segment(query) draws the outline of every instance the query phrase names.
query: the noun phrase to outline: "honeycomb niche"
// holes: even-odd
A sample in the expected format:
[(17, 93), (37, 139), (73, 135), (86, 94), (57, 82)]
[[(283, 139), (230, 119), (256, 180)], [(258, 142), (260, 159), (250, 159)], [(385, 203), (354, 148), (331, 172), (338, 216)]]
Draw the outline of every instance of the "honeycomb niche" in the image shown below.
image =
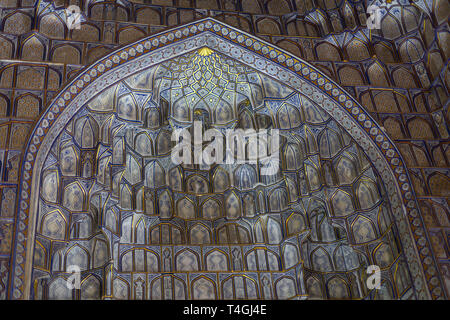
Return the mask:
[[(22, 179), (24, 187), (20, 200), (23, 216), (29, 214), (32, 222), (28, 243), (17, 233), (15, 245), (26, 245), (25, 275), (15, 273), (14, 284), (18, 298), (25, 289), (25, 297), (35, 299), (415, 299), (423, 289), (412, 280), (421, 276), (420, 270), (410, 268), (417, 260), (409, 230), (399, 227), (405, 217), (392, 166), (384, 158), (396, 155), (395, 147), (359, 105), (334, 83), (311, 66), (277, 48), (211, 18), (136, 42), (100, 59), (80, 74), (57, 95), (37, 125), (29, 141)], [(260, 163), (174, 164), (171, 159), (173, 131), (181, 128), (192, 130), (195, 121), (201, 121), (203, 131), (211, 129), (221, 136), (229, 129), (278, 129), (280, 134), (276, 175), (262, 175)], [(368, 265), (378, 265), (381, 271), (381, 289), (373, 290), (367, 286)], [(70, 289), (66, 286), (75, 265), (81, 273), (80, 289)], [(248, 141), (244, 141), (244, 159), (250, 158), (253, 152)]]

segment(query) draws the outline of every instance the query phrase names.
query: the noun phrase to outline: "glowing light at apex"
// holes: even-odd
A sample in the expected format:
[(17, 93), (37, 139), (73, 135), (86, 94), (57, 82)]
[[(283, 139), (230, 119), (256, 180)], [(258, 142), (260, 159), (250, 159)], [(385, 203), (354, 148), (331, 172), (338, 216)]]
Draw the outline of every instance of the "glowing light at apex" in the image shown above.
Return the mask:
[(204, 47), (200, 49), (199, 48), (198, 54), (201, 56), (208, 56), (212, 54), (213, 52), (213, 50), (209, 48), (205, 47)]

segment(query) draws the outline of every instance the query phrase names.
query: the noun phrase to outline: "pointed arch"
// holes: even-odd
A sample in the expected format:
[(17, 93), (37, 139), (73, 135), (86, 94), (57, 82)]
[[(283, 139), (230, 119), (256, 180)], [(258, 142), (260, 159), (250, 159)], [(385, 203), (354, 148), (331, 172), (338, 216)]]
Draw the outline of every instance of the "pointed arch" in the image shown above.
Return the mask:
[(327, 281), (327, 287), (328, 297), (331, 299), (346, 299), (350, 298), (350, 291), (347, 282), (339, 276), (336, 276)]
[(247, 244), (251, 243), (251, 237), (249, 232), (247, 228), (235, 223), (228, 223), (218, 228), (217, 227), (216, 235), (217, 243), (224, 244)]
[(118, 230), (119, 226), (118, 216), (114, 207), (113, 207), (106, 210), (105, 219), (104, 218), (105, 223), (105, 227), (111, 231), (112, 232), (117, 234), (119, 229)]
[(37, 35), (38, 34), (33, 34), (24, 41), (23, 40), (23, 44), (21, 48), (21, 57), (23, 60), (38, 61), (43, 61), (46, 53), (45, 45), (44, 44)]
[(321, 247), (319, 247), (312, 251), (310, 259), (312, 266), (313, 269), (318, 271), (327, 272), (333, 271), (333, 266), (331, 260), (332, 262), (330, 255)]
[(144, 218), (145, 217), (141, 217), (135, 224), (133, 228), (134, 232), (133, 236), (134, 242), (135, 243), (142, 244), (146, 244), (147, 239), (146, 232), (146, 224)]
[(177, 203), (177, 216), (183, 219), (194, 219), (196, 216), (196, 208), (194, 203), (190, 198), (186, 197), (183, 198), (178, 200)]
[(67, 279), (62, 276), (60, 276), (55, 279), (51, 281), (48, 287), (48, 295), (49, 299), (54, 300), (72, 300), (73, 298), (73, 291), (68, 288), (67, 285)]
[(173, 213), (173, 201), (172, 196), (169, 190), (165, 188), (158, 196), (158, 211), (161, 218), (168, 218), (172, 217)]
[(68, 271), (69, 270), (69, 266), (78, 266), (82, 272), (83, 271), (88, 270), (90, 267), (90, 255), (87, 249), (78, 244), (75, 244), (68, 249), (65, 255), (64, 262), (65, 266), (65, 270)]
[(368, 218), (364, 216), (360, 215), (358, 215), (351, 225), (351, 227), (354, 239), (356, 243), (363, 243), (368, 242), (375, 239), (376, 237), (376, 230), (374, 225), (372, 221)]
[(101, 282), (95, 275), (91, 274), (84, 278), (81, 282), (81, 299), (84, 300), (97, 300), (101, 299), (102, 294), (101, 296), (102, 289)]
[[(33, 131), (26, 149), (24, 153), (24, 157), (33, 158), (30, 169), (25, 168), (22, 172), (20, 187), (20, 191), (24, 191), (22, 182), (27, 181), (29, 189), (38, 188), (40, 179), (39, 174), (30, 174), (32, 169), (38, 173), (50, 149), (48, 143), (54, 141), (58, 135), (58, 128), (64, 128), (65, 124), (63, 114), (75, 114), (80, 109), (71, 101), (76, 101), (80, 106), (85, 102), (76, 100), (82, 96), (88, 99), (90, 95), (96, 92), (86, 93), (85, 88), (96, 80), (98, 84), (105, 79), (101, 66), (112, 65), (107, 71), (118, 75), (117, 71), (121, 69), (120, 73), (120, 77), (124, 77), (129, 75), (126, 70), (121, 68), (122, 64), (114, 65), (111, 63), (114, 55), (125, 53), (123, 50), (131, 50), (133, 46), (127, 46), (106, 56), (79, 74), (82, 77), (94, 69), (98, 72), (96, 77), (81, 84), (79, 90), (74, 90), (82, 93), (81, 95), (70, 93), (70, 89), (75, 89), (70, 82), (52, 101)], [(306, 79), (309, 81), (300, 81), (307, 87), (318, 77), (324, 80), (325, 84), (331, 85), (330, 89), (323, 89), (323, 87), (313, 86), (319, 93), (326, 92), (325, 99), (323, 106), (335, 117), (341, 119), (345, 129), (353, 128), (351, 135), (363, 138), (367, 138), (367, 144), (363, 146), (365, 151), (372, 150), (369, 156), (378, 170), (383, 171), (385, 169), (383, 176), (383, 183), (389, 185), (390, 183), (397, 184), (393, 171), (397, 168), (404, 169), (402, 160), (397, 164), (386, 167), (383, 161), (375, 162), (375, 159), (386, 159), (386, 163), (391, 163), (390, 159), (380, 147), (376, 144), (375, 137), (370, 136), (363, 128), (363, 122), (355, 118), (348, 117), (347, 110), (343, 108), (345, 104), (353, 108), (354, 106), (359, 113), (366, 115), (366, 113), (359, 105), (356, 101), (347, 95), (344, 90), (322, 75), (320, 71), (302, 62), (283, 51), (277, 49), (274, 59), (268, 55), (263, 61), (272, 64), (277, 68), (283, 65), (279, 62), (284, 58), (293, 59), (293, 63), (292, 67), (285, 67), (292, 71), (292, 81), (297, 81), (300, 79)], [(188, 34), (197, 34), (202, 37), (203, 30), (207, 30), (210, 34), (212, 39), (222, 39), (222, 35), (220, 35), (212, 27), (218, 25), (220, 31), (222, 26), (229, 31), (232, 30), (238, 35), (242, 35), (243, 39), (249, 38), (253, 41), (252, 45), (268, 44), (248, 35), (242, 33), (235, 29), (209, 18), (194, 22), (190, 26), (201, 26), (201, 28), (187, 28)], [(159, 42), (160, 37), (172, 34), (173, 30), (168, 30), (149, 37), (133, 44), (135, 50), (141, 50), (141, 44), (143, 54), (147, 54), (151, 55), (159, 51), (154, 49), (163, 47), (164, 43)], [(19, 198), (19, 202), (23, 201), (24, 205), (29, 205), (30, 209), (17, 217), (19, 222), (28, 221), (29, 215), (33, 218), (36, 211), (33, 196), (28, 199), (22, 196), (22, 192), (18, 192)], [(19, 244), (28, 249), (28, 244), (33, 242), (33, 230), (28, 239), (22, 239), (18, 231), (15, 241), (16, 246)], [(237, 48), (245, 48), (250, 54), (263, 55), (262, 51), (254, 52), (244, 42), (240, 44), (230, 43), (228, 44)], [(21, 290), (25, 296), (29, 296), (30, 279), (25, 279), (22, 285), (16, 285), (21, 289), (25, 288), (27, 290)], [(398, 197), (403, 201), (405, 196), (398, 191), (397, 188), (393, 188), (389, 195), (390, 199)], [(402, 216), (408, 216), (402, 210), (401, 205), (396, 212), (396, 224), (403, 220)], [(144, 42), (156, 40), (154, 47), (149, 53), (144, 46)], [(314, 154), (318, 149), (313, 147), (313, 139), (308, 140), (308, 150), (309, 154)], [(381, 135), (384, 139), (385, 135), (377, 124), (369, 122), (370, 127), (378, 129)], [(139, 69), (139, 65), (131, 63), (130, 72), (136, 73)], [(386, 139), (387, 146), (396, 154), (397, 150), (391, 143), (390, 140)], [(413, 240), (406, 232), (401, 236), (409, 241)], [(134, 61), (135, 56), (130, 53), (126, 60)], [(301, 89), (297, 82), (288, 83), (296, 88)], [(11, 279), (15, 279), (17, 275), (14, 269), (12, 269)], [(53, 113), (52, 107), (59, 105), (58, 112)], [(315, 130), (312, 129), (307, 132), (315, 138)], [(15, 261), (18, 266), (24, 267), (26, 265), (19, 261)], [(175, 43), (182, 43), (185, 39), (174, 39)], [(212, 41), (211, 45), (214, 49), (221, 50), (226, 49), (219, 49)], [(332, 95), (336, 97), (336, 102), (327, 98)], [(414, 256), (412, 255), (408, 257), (408, 262), (411, 263)], [(413, 272), (415, 277), (422, 277), (418, 272)], [(338, 99), (343, 102), (341, 106), (336, 103)], [(251, 62), (244, 62), (251, 67), (254, 66)], [(79, 76), (75, 76), (74, 81), (80, 80)], [(129, 291), (122, 296), (128, 297)], [(44, 131), (43, 123), (45, 119), (45, 129)], [(268, 51), (273, 50), (270, 45)], [(32, 150), (39, 150), (38, 154)], [(29, 177), (33, 177), (31, 183)], [(25, 274), (30, 274), (28, 270)], [(424, 286), (427, 281), (423, 281)], [(50, 120), (48, 117), (54, 117)], [(407, 208), (408, 211), (413, 208)], [(19, 226), (20, 222), (15, 224)], [(278, 59), (281, 54), (282, 58)], [(334, 93), (330, 92), (335, 89)], [(266, 70), (274, 70), (269, 68)], [(70, 98), (63, 98), (67, 96)]]
[(280, 108), (277, 113), (277, 121), (280, 129), (292, 129), (298, 127), (301, 123), (302, 119), (300, 113), (298, 109), (292, 105), (285, 103)]
[(208, 180), (204, 177), (198, 174), (193, 174), (186, 179), (186, 191), (191, 193), (198, 194), (202, 194), (209, 193), (209, 184)]
[(253, 271), (278, 271), (282, 270), (281, 259), (277, 253), (267, 248), (258, 246), (248, 251), (244, 256), (246, 264), (246, 269)]
[(305, 219), (302, 214), (296, 212), (292, 212), (286, 220), (286, 231), (288, 236), (291, 236), (300, 233), (306, 229), (307, 227), (305, 220)]
[(197, 223), (191, 227), (189, 233), (190, 243), (194, 245), (197, 244), (197, 245), (208, 244), (212, 243), (212, 240), (211, 233), (208, 227), (204, 224), (200, 223)]
[(269, 198), (269, 202), (270, 210), (273, 212), (278, 212), (282, 211), (287, 208), (288, 200), (288, 196), (285, 188), (277, 188), (270, 193)]
[(358, 183), (356, 192), (361, 209), (368, 209), (374, 206), (380, 200), (380, 195), (377, 187), (375, 182), (371, 179), (367, 178), (361, 178)]
[(357, 176), (358, 174), (357, 166), (356, 161), (352, 155), (345, 153), (336, 161), (334, 166), (336, 174), (339, 184), (343, 185), (347, 184), (351, 184)]
[(319, 150), (321, 157), (327, 158), (331, 158), (335, 156), (342, 148), (341, 138), (337, 132), (329, 128), (326, 128), (319, 136), (318, 138), (319, 142)]
[(169, 170), (168, 175), (168, 184), (173, 190), (178, 191), (182, 191), (183, 189), (183, 169), (179, 166), (178, 166)]
[(81, 211), (85, 210), (86, 206), (86, 192), (82, 185), (77, 181), (76, 181), (64, 187), (63, 196), (63, 206), (69, 210), (74, 211)]
[(292, 277), (288, 276), (283, 276), (275, 281), (275, 285), (276, 297), (279, 299), (288, 299), (293, 298), (297, 295), (296, 282)]
[(229, 269), (229, 261), (228, 254), (223, 251), (224, 250), (218, 249), (214, 249), (205, 254), (205, 269), (209, 271), (228, 271)]
[(222, 212), (222, 207), (217, 199), (213, 198), (207, 198), (202, 204), (201, 209), (202, 207), (202, 217), (204, 218), (213, 220), (222, 217), (223, 213)]
[(252, 166), (248, 164), (243, 164), (236, 169), (234, 173), (234, 186), (242, 190), (249, 189), (253, 188), (257, 181), (258, 180), (256, 171), (253, 166)]
[(161, 130), (157, 136), (156, 141), (156, 146), (155, 150), (157, 155), (164, 155), (170, 152), (171, 140), (171, 134), (166, 130)]
[(152, 140), (150, 136), (147, 132), (143, 132), (139, 134), (138, 134), (135, 139), (135, 150), (143, 156), (151, 156), (154, 154), (153, 149), (153, 144)]
[(54, 13), (48, 13), (50, 14), (45, 14), (39, 17), (39, 32), (51, 38), (55, 38), (64, 39), (66, 35), (67, 31), (64, 23), (61, 18)]
[(320, 280), (318, 279), (314, 276), (310, 276), (306, 281), (307, 292), (311, 300), (312, 299), (323, 299), (323, 288)]
[(105, 266), (105, 264), (109, 262), (109, 249), (108, 245), (106, 241), (102, 239), (96, 238), (94, 242), (92, 253), (92, 264), (91, 264), (93, 268), (97, 268)]
[(280, 244), (284, 238), (280, 223), (270, 216), (267, 220), (266, 230), (267, 232), (266, 237), (268, 244), (274, 245), (276, 244)]
[(43, 182), (41, 191), (41, 195), (43, 199), (49, 202), (55, 203), (57, 202), (59, 198), (60, 188), (60, 176), (58, 170), (54, 169), (55, 170), (46, 170), (44, 173), (43, 177)]
[(126, 156), (125, 167), (125, 171), (122, 179), (126, 179), (129, 184), (130, 182), (130, 185), (135, 185), (140, 182), (141, 182), (142, 178), (142, 167), (140, 158), (138, 158), (131, 154), (127, 154)]
[(176, 253), (175, 257), (175, 270), (180, 271), (198, 271), (201, 269), (199, 255), (194, 251), (188, 248), (187, 248)]
[(118, 117), (127, 120), (135, 121), (139, 120), (138, 116), (139, 114), (136, 103), (135, 97), (131, 94), (126, 94), (119, 97), (118, 98), (116, 104), (117, 113)]
[(304, 154), (301, 152), (304, 151), (300, 149), (297, 144), (291, 143), (290, 143), (286, 145), (284, 152), (285, 159), (284, 164), (286, 169), (289, 170), (296, 170), (301, 168), (303, 164), (302, 162), (304, 158)]
[(67, 237), (68, 223), (66, 218), (61, 211), (57, 209), (50, 212), (43, 216), (40, 228), (40, 233), (43, 235), (48, 237), (52, 239), (61, 240), (65, 240)]
[(145, 167), (145, 183), (147, 187), (154, 188), (163, 187), (165, 184), (165, 172), (163, 168), (159, 163), (159, 162), (155, 160), (148, 163)]
[(78, 148), (74, 144), (68, 143), (62, 146), (60, 153), (60, 168), (63, 176), (76, 176), (79, 171), (79, 155), (80, 153)]
[(199, 276), (192, 281), (191, 285), (192, 299), (197, 300), (212, 300), (216, 299), (217, 291), (216, 285), (215, 282), (205, 276)]
[(213, 186), (214, 192), (222, 192), (226, 190), (230, 185), (230, 181), (228, 173), (221, 167), (218, 167), (215, 171), (213, 175)]

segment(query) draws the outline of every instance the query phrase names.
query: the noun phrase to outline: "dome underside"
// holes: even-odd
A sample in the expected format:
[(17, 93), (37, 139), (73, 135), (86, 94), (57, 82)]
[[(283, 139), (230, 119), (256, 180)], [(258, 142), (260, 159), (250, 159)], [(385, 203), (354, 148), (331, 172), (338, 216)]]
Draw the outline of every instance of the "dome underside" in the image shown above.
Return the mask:
[[(71, 265), (80, 266), (92, 297), (108, 296), (119, 299), (161, 299), (214, 298), (218, 299), (391, 298), (410, 295), (412, 290), (389, 203), (379, 175), (362, 150), (340, 125), (304, 93), (295, 91), (279, 82), (220, 53), (204, 48), (167, 61), (138, 73), (102, 91), (76, 114), (55, 142), (46, 160), (41, 179), (38, 231), (36, 238), (33, 277), (39, 279), (34, 296), (39, 299), (43, 287), (48, 288), (48, 298), (67, 298), (70, 294), (62, 280), (68, 273)], [(269, 177), (261, 174), (261, 163), (197, 165), (176, 165), (171, 161), (172, 131), (180, 127), (192, 127), (195, 120), (203, 121), (204, 130), (211, 128), (223, 133), (225, 129), (280, 129), (280, 145), (276, 152), (280, 160), (278, 173)], [(383, 291), (368, 290), (365, 279), (367, 266), (374, 262), (383, 267)], [(244, 153), (248, 159), (251, 152), (245, 141)], [(53, 243), (50, 253), (44, 249), (49, 242)]]

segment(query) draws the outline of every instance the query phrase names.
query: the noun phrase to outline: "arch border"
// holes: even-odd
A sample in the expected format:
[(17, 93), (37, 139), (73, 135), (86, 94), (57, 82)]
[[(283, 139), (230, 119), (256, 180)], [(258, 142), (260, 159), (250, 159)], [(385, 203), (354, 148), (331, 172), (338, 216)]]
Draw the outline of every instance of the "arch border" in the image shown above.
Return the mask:
[(74, 113), (88, 101), (90, 97), (104, 88), (132, 74), (173, 57), (207, 46), (238, 60), (246, 52), (243, 63), (256, 69), (308, 95), (344, 127), (362, 148), (381, 175), (388, 194), (413, 282), (416, 297), (420, 299), (440, 298), (444, 295), (442, 281), (436, 273), (438, 269), (406, 167), (399, 152), (393, 143), (381, 128), (354, 98), (320, 71), (297, 57), (267, 42), (211, 18), (206, 18), (150, 36), (118, 49), (85, 68), (57, 94), (36, 124), (28, 140), (21, 165), (20, 187), (14, 230), (14, 241), (7, 296), (11, 299), (28, 299), (30, 288), (33, 240), (27, 242), (27, 238), (34, 239), (36, 198), (31, 191), (39, 185), (39, 170), (54, 140), (70, 119)]

